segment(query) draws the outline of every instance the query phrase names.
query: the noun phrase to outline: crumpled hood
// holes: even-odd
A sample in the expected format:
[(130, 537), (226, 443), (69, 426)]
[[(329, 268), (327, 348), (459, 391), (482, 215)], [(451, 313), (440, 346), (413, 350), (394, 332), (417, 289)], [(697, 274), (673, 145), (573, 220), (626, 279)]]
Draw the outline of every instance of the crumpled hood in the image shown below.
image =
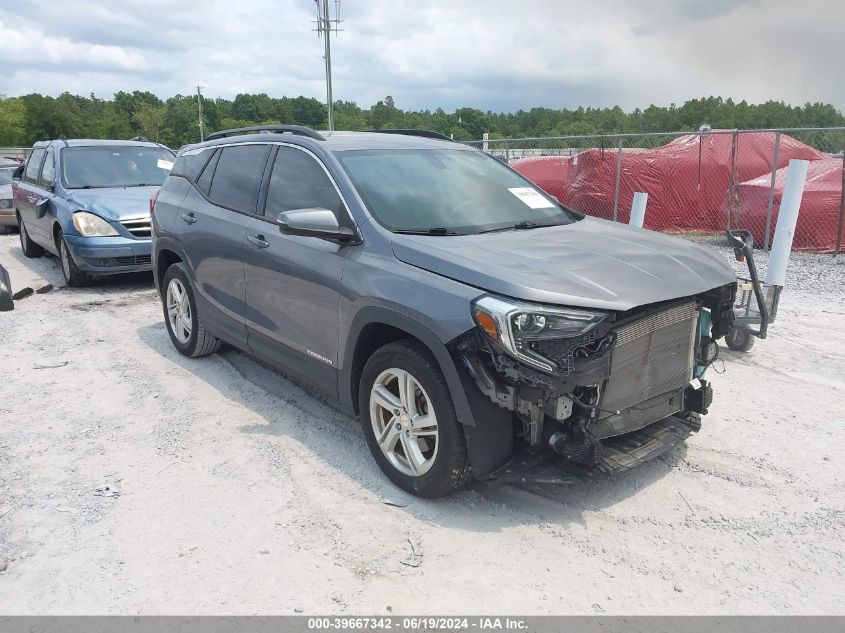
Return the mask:
[(696, 294), (736, 281), (736, 275), (728, 262), (712, 250), (686, 240), (603, 220), (588, 217), (569, 225), (464, 236), (426, 236), (394, 235), (393, 250), (398, 260), (491, 292), (524, 300), (563, 305), (623, 311), (638, 306)]
[(85, 210), (96, 214), (110, 221), (121, 221), (149, 217), (149, 200), (151, 196), (160, 187), (156, 186), (143, 186), (141, 187), (123, 187), (80, 189), (69, 190), (68, 200), (73, 204), (77, 205), (79, 210)]

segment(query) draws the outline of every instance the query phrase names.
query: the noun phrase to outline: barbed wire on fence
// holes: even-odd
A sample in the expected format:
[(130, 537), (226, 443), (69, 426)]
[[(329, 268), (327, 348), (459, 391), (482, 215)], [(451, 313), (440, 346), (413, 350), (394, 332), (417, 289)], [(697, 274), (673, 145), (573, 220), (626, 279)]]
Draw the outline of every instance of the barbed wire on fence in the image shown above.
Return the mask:
[(493, 139), (464, 142), (502, 159), (567, 206), (586, 214), (627, 223), (635, 191), (649, 193), (646, 227), (655, 230), (718, 233), (728, 228), (748, 228), (755, 237), (755, 244), (767, 250), (771, 245), (776, 225), (786, 168), (792, 158), (811, 161), (793, 245), (794, 249), (839, 253), (842, 247), (845, 206), (842, 183), (845, 178), (845, 128), (793, 128), (750, 130), (703, 130), (696, 132), (616, 134)]

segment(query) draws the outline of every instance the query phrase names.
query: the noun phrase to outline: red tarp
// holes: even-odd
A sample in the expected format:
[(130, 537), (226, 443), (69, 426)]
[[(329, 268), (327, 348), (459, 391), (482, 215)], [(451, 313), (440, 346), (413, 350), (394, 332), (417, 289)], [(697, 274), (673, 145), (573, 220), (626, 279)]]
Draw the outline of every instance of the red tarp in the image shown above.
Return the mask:
[(569, 173), (572, 162), (572, 156), (553, 156), (549, 157), (531, 157), (514, 160), (509, 163), (510, 166), (538, 186), (544, 191), (556, 197), (562, 202), (566, 199), (569, 182)]
[[(825, 158), (810, 162), (793, 242), (793, 249), (832, 252), (835, 248), (837, 239), (843, 172), (843, 160), (839, 158)], [(763, 245), (771, 179), (770, 173), (739, 184), (737, 188), (737, 204), (741, 227), (751, 230), (756, 245)], [(773, 239), (787, 170), (783, 168), (776, 172), (770, 239)], [(730, 200), (726, 196), (725, 205)]]
[[(645, 223), (646, 228), (661, 230), (668, 229), (722, 231), (727, 224), (723, 204), (730, 182), (730, 169), (734, 135), (730, 133), (712, 133), (702, 137), (700, 147), (698, 134), (682, 136), (663, 146), (652, 149), (623, 149), (617, 220), (628, 222), (634, 192), (643, 191), (649, 194)], [(617, 162), (617, 149), (612, 147), (604, 150), (596, 149), (585, 150), (573, 157), (535, 157), (512, 161), (511, 166), (571, 208), (590, 215), (612, 218)], [(737, 181), (742, 182), (770, 172), (775, 136), (770, 132), (741, 133), (737, 138)], [(817, 160), (826, 155), (786, 135), (781, 135), (778, 166), (785, 166), (791, 158)]]

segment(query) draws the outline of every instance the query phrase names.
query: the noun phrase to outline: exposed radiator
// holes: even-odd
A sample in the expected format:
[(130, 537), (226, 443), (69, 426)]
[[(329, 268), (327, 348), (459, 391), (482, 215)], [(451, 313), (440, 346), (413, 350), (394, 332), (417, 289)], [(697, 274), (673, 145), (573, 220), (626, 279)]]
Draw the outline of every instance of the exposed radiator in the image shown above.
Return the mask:
[(618, 328), (610, 376), (604, 391), (601, 405), (603, 410), (620, 411), (619, 415), (604, 413), (602, 417), (590, 425), (590, 431), (598, 438), (610, 437), (639, 429), (683, 409), (683, 390), (692, 378), (695, 336), (698, 322), (697, 306), (694, 300), (648, 316)]

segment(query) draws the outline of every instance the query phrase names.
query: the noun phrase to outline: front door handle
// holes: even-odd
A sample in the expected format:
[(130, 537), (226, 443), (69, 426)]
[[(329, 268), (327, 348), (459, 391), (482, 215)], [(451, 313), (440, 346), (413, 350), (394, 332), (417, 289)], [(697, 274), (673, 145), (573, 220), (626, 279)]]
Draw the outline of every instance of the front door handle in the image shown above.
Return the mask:
[(182, 213), (181, 216), (182, 220), (188, 224), (193, 224), (197, 222), (197, 218), (193, 215), (195, 214), (191, 212), (192, 213)]
[(247, 236), (247, 240), (252, 246), (256, 248), (263, 249), (269, 247), (269, 242), (266, 241), (263, 235), (259, 235), (255, 236), (249, 235), (251, 236)]

